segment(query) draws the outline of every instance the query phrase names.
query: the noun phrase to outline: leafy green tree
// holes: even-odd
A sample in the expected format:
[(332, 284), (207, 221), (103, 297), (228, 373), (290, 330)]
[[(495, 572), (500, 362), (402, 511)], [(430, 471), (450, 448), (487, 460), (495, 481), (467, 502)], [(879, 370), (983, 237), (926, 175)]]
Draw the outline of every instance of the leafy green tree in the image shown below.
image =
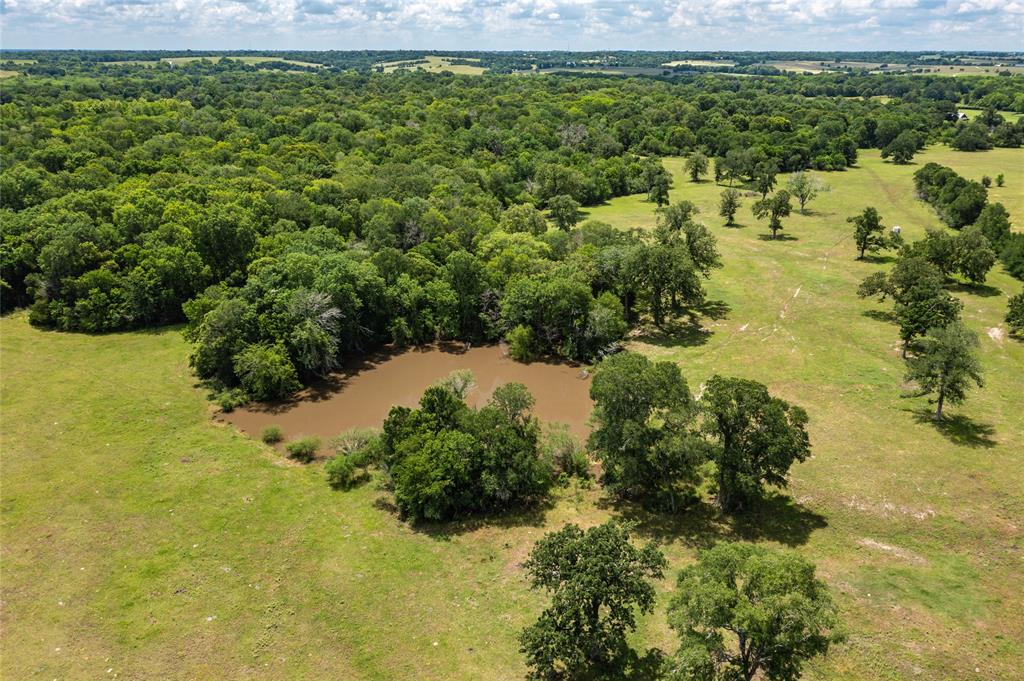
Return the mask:
[(658, 218), (658, 223), (675, 232), (682, 230), (686, 224), (692, 222), (694, 216), (700, 212), (698, 207), (693, 203), (689, 201), (683, 200), (667, 206), (660, 210)]
[(723, 191), (720, 196), (719, 211), (720, 216), (726, 218), (726, 226), (733, 226), (735, 215), (741, 205), (740, 198), (740, 194), (737, 190), (729, 188)]
[(596, 425), (590, 436), (589, 447), (603, 463), (603, 484), (619, 496), (646, 498), (676, 511), (679, 485), (693, 481), (695, 469), (705, 454), (704, 444), (692, 427), (695, 410), (687, 384), (677, 365), (671, 362), (652, 363), (645, 356), (631, 352), (624, 352), (606, 358), (599, 364), (591, 384), (590, 395), (595, 405), (593, 417)]
[(757, 163), (753, 170), (753, 178), (756, 189), (762, 195), (762, 200), (766, 199), (767, 195), (775, 188), (778, 171), (778, 165), (773, 161), (768, 160)]
[(636, 629), (636, 613), (648, 613), (653, 610), (656, 594), (650, 580), (662, 578), (666, 560), (652, 543), (640, 548), (632, 546), (628, 529), (612, 521), (583, 531), (577, 525), (568, 525), (538, 541), (524, 565), (533, 587), (551, 593), (551, 602), (536, 622), (521, 632), (519, 640), (529, 668), (527, 678), (539, 680), (566, 680), (596, 678), (613, 678), (620, 673), (628, 648), (626, 635)]
[(959, 273), (973, 283), (980, 284), (984, 282), (988, 273), (996, 261), (997, 257), (995, 252), (979, 226), (973, 225), (963, 229), (955, 242), (955, 256), (956, 268)]
[(814, 566), (797, 553), (742, 543), (723, 542), (700, 553), (696, 563), (683, 569), (679, 574), (676, 593), (669, 606), (669, 623), (681, 638), (680, 649), (670, 664), (669, 678), (680, 681), (695, 679), (714, 681), (765, 679), (769, 681), (796, 681), (801, 678), (804, 663), (817, 656), (825, 655), (831, 646), (843, 640), (837, 608), (825, 583), (816, 577)]
[(881, 157), (884, 159), (892, 158), (893, 162), (900, 165), (904, 165), (910, 163), (914, 156), (921, 147), (921, 140), (919, 135), (915, 132), (911, 130), (904, 130), (895, 138), (889, 143), (882, 148)]
[(790, 194), (785, 190), (780, 190), (771, 198), (763, 198), (752, 205), (753, 215), (758, 219), (768, 219), (773, 239), (777, 238), (777, 233), (783, 229), (781, 219), (791, 214)]
[(876, 252), (880, 250), (898, 247), (903, 242), (898, 234), (887, 235), (880, 216), (874, 207), (867, 207), (860, 215), (849, 217), (847, 221), (854, 224), (854, 234), (855, 244), (859, 253), (858, 259), (864, 259), (866, 252)]
[(806, 205), (815, 198), (824, 190), (824, 186), (818, 178), (808, 172), (800, 171), (792, 175), (787, 182), (787, 188), (791, 195), (797, 199), (801, 213), (806, 213)]
[(943, 408), (946, 400), (956, 405), (963, 402), (972, 383), (980, 387), (984, 385), (981, 373), (981, 367), (976, 352), (979, 342), (976, 334), (965, 327), (960, 321), (956, 320), (943, 327), (932, 328), (914, 344), (914, 354), (907, 358), (906, 380), (918, 384), (918, 395), (935, 394), (936, 420), (943, 420)]
[(722, 509), (731, 512), (739, 511), (751, 500), (760, 494), (765, 483), (785, 488), (789, 469), (794, 462), (806, 460), (810, 453), (810, 443), (806, 428), (808, 417), (805, 411), (769, 394), (766, 386), (751, 380), (714, 375), (707, 383), (700, 403), (704, 416), (704, 431), (717, 442), (712, 455), (717, 465), (717, 497)]
[(648, 200), (660, 207), (669, 204), (669, 179), (667, 175), (663, 173), (658, 175), (652, 184), (648, 192)]
[(242, 387), (248, 395), (257, 400), (267, 400), (284, 397), (300, 387), (296, 370), (283, 346), (279, 344), (275, 345), (260, 344), (247, 347), (234, 357), (234, 370), (240, 381)]
[(905, 255), (900, 257), (890, 273), (875, 273), (864, 280), (858, 289), (858, 296), (863, 297), (877, 296), (880, 302), (892, 297), (894, 303), (894, 312), (900, 328), (900, 337), (903, 342), (902, 354), (905, 358), (910, 341), (936, 326), (944, 326), (959, 318), (961, 303), (944, 289), (944, 276), (936, 267), (921, 256)]
[(538, 237), (547, 231), (547, 225), (542, 212), (532, 205), (528, 204), (517, 204), (504, 211), (499, 222), (499, 227), (509, 233), (524, 232)]
[(1009, 215), (1002, 203), (990, 203), (983, 208), (974, 224), (980, 229), (982, 233), (996, 251), (1000, 251), (1004, 246), (1011, 232)]
[(1008, 300), (1008, 308), (1005, 320), (1011, 331), (1013, 333), (1019, 336), (1024, 334), (1024, 293), (1019, 293)]
[(685, 169), (690, 177), (691, 181), (695, 183), (700, 182), (701, 178), (708, 172), (709, 164), (709, 158), (700, 151), (697, 151), (689, 155), (685, 163)]
[(529, 412), (534, 399), (522, 385), (500, 387), (487, 405), (478, 410), (470, 409), (454, 390), (466, 385), (464, 378), (429, 387), (421, 397), (419, 409), (394, 407), (385, 422), (379, 444), (379, 457), (388, 471), (394, 489), (395, 501), (403, 516), (413, 521), (441, 521), (468, 514), (504, 510), (513, 505), (531, 502), (543, 496), (552, 484), (552, 464), (542, 458), (539, 443), (539, 424)]
[(570, 196), (566, 195), (559, 195), (550, 199), (548, 203), (551, 218), (555, 223), (558, 228), (566, 231), (570, 230), (579, 220), (579, 212), (580, 204)]

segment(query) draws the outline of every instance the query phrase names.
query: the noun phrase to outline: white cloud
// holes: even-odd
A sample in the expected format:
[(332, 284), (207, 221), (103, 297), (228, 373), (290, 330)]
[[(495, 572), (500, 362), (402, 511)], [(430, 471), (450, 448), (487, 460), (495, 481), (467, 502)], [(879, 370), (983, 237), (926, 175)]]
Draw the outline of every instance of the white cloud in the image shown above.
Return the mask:
[[(336, 49), (369, 48), (514, 49), (616, 49), (1019, 49), (1024, 25), (1024, 0), (630, 0), (229, 0), (1, 0), (4, 44), (10, 47), (56, 47)], [(951, 44), (950, 34), (960, 36)]]

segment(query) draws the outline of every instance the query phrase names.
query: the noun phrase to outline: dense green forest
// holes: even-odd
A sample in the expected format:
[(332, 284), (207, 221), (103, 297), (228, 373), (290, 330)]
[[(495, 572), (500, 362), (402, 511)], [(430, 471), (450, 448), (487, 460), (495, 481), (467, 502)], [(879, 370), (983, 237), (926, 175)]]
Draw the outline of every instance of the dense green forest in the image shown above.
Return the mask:
[[(856, 164), (858, 149), (875, 147), (902, 163), (929, 142), (968, 140), (976, 148), (1022, 144), (1024, 124), (1004, 119), (995, 108), (1024, 108), (1024, 82), (1016, 78), (950, 78), (830, 75), (744, 79), (711, 74), (666, 80), (587, 77), (535, 79), (323, 69), (291, 74), (234, 61), (198, 61), (152, 68), (109, 63), (122, 54), (55, 53), (5, 84), (2, 95), (2, 278), (4, 310), (30, 306), (32, 323), (65, 330), (97, 332), (187, 321), (195, 370), (225, 392), (224, 402), (277, 397), (339, 366), (344, 358), (387, 343), (416, 344), (438, 339), (509, 340), (516, 358), (545, 354), (588, 360), (614, 345), (639, 317), (695, 308), (703, 302), (702, 280), (721, 264), (714, 238), (684, 203), (665, 210), (656, 232), (624, 232), (593, 221), (580, 223), (579, 209), (627, 194), (646, 193), (660, 206), (670, 181), (659, 157), (702, 154), (719, 180), (770, 190), (776, 173), (809, 169), (839, 171)], [(990, 107), (982, 121), (958, 122), (954, 113), (962, 100)]]

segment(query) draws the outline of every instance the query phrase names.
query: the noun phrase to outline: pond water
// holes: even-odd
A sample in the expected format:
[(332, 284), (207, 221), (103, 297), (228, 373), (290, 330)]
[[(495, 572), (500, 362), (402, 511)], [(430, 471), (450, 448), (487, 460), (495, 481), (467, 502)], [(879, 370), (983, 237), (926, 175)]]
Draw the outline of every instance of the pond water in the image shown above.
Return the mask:
[(228, 422), (256, 439), (269, 424), (281, 427), (286, 441), (303, 436), (317, 436), (327, 439), (355, 427), (380, 427), (392, 407), (396, 405), (415, 407), (425, 389), (457, 369), (469, 369), (474, 373), (475, 384), (467, 396), (467, 404), (476, 407), (483, 406), (498, 386), (511, 382), (524, 383), (537, 401), (533, 412), (543, 423), (564, 422), (576, 436), (584, 439), (590, 431), (587, 423), (592, 407), (589, 396), (590, 378), (584, 367), (565, 363), (536, 362), (525, 364), (511, 360), (501, 345), (464, 348), (460, 343), (377, 353), (363, 358), (321, 382), (304, 390), (289, 400), (275, 403), (260, 403), (217, 415), (217, 420)]

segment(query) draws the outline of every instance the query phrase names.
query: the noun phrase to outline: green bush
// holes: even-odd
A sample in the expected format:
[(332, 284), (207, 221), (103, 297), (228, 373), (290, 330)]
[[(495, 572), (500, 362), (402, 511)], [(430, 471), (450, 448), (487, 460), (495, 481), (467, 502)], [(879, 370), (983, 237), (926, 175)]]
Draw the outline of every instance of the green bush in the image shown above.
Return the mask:
[(314, 459), (320, 447), (320, 439), (315, 437), (305, 437), (298, 440), (292, 441), (285, 446), (289, 457), (304, 463), (309, 463)]
[(556, 473), (565, 480), (572, 477), (586, 479), (590, 478), (590, 462), (583, 447), (577, 438), (572, 435), (565, 424), (556, 423), (549, 426), (542, 442), (542, 452), (544, 457), (550, 464)]
[(509, 352), (512, 358), (521, 362), (530, 362), (536, 359), (537, 354), (536, 343), (536, 338), (532, 328), (524, 325), (519, 325), (514, 328), (507, 334), (506, 338), (509, 348)]
[(283, 431), (278, 425), (272, 425), (267, 427), (262, 431), (261, 438), (264, 443), (269, 444), (275, 444), (279, 442), (283, 439)]
[(249, 397), (244, 390), (236, 388), (221, 391), (214, 398), (217, 405), (225, 412), (230, 412), (239, 407), (243, 406), (249, 401)]
[(332, 488), (339, 489), (347, 489), (353, 486), (356, 479), (356, 471), (357, 467), (353, 456), (344, 454), (339, 454), (325, 464), (325, 470), (327, 477), (328, 483)]

